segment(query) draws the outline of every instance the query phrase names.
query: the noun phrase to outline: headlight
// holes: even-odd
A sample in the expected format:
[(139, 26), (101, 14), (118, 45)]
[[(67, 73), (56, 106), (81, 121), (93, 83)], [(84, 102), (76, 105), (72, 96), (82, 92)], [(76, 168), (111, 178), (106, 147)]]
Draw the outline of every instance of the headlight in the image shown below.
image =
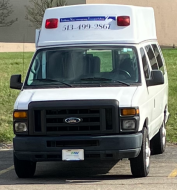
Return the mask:
[(19, 133), (22, 132), (27, 132), (28, 131), (27, 126), (27, 124), (23, 122), (19, 122), (15, 123), (15, 132)]
[(123, 120), (122, 125), (122, 130), (135, 130), (136, 129), (136, 125), (135, 120)]

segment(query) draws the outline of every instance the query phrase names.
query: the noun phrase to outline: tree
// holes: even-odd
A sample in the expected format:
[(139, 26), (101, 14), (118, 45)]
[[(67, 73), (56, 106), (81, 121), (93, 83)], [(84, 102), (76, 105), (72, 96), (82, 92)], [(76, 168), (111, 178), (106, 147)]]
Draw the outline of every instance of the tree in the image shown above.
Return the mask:
[(46, 9), (49, 8), (54, 7), (63, 6), (67, 5), (66, 0), (30, 0), (31, 6), (24, 6), (26, 7), (27, 13), (25, 18), (31, 22), (33, 26), (37, 28), (41, 27), (43, 17)]
[(8, 20), (10, 21), (6, 20), (13, 12), (12, 6), (10, 5), (9, 0), (0, 0), (0, 27), (6, 27), (12, 25), (16, 20), (17, 22), (17, 17), (16, 19)]

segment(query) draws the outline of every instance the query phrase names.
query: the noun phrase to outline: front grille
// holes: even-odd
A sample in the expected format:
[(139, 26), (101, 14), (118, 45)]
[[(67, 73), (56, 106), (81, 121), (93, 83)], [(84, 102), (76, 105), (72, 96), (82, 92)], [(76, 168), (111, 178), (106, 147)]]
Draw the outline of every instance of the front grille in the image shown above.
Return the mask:
[[(118, 124), (119, 126), (118, 119), (118, 108), (117, 101), (113, 100), (106, 101), (102, 100), (98, 100), (94, 101), (90, 100), (91, 101), (73, 101), (39, 102), (33, 102), (29, 104), (29, 117), (30, 115), (29, 124), (29, 128), (30, 126), (29, 133), (31, 135), (92, 135), (97, 134), (97, 135), (113, 133), (118, 132)], [(67, 123), (65, 120), (69, 118), (78, 118), (82, 121), (74, 124)]]
[[(100, 129), (100, 110), (98, 109), (60, 109), (62, 110), (56, 109), (52, 109), (54, 110), (46, 110), (46, 128), (47, 132), (51, 132), (56, 131), (60, 132), (65, 131), (99, 131)], [(76, 125), (66, 124), (65, 121), (66, 118), (70, 118), (73, 117), (81, 118), (82, 122)]]
[(41, 132), (41, 111), (39, 110), (35, 110), (34, 113), (35, 129), (35, 132)]

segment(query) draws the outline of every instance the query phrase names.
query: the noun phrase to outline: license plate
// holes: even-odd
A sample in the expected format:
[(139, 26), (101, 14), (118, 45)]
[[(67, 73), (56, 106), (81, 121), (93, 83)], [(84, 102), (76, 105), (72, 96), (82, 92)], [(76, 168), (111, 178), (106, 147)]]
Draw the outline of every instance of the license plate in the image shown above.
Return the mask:
[(73, 149), (69, 150), (62, 150), (62, 160), (65, 161), (75, 161), (84, 160), (84, 150), (82, 149)]

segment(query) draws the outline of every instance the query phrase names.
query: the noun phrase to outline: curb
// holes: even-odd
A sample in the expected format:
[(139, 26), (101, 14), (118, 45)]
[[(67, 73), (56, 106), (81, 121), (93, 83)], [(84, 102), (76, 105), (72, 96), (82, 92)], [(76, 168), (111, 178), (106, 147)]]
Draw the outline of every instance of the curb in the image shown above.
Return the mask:
[(13, 148), (13, 144), (11, 143), (0, 143), (0, 150), (12, 150)]

